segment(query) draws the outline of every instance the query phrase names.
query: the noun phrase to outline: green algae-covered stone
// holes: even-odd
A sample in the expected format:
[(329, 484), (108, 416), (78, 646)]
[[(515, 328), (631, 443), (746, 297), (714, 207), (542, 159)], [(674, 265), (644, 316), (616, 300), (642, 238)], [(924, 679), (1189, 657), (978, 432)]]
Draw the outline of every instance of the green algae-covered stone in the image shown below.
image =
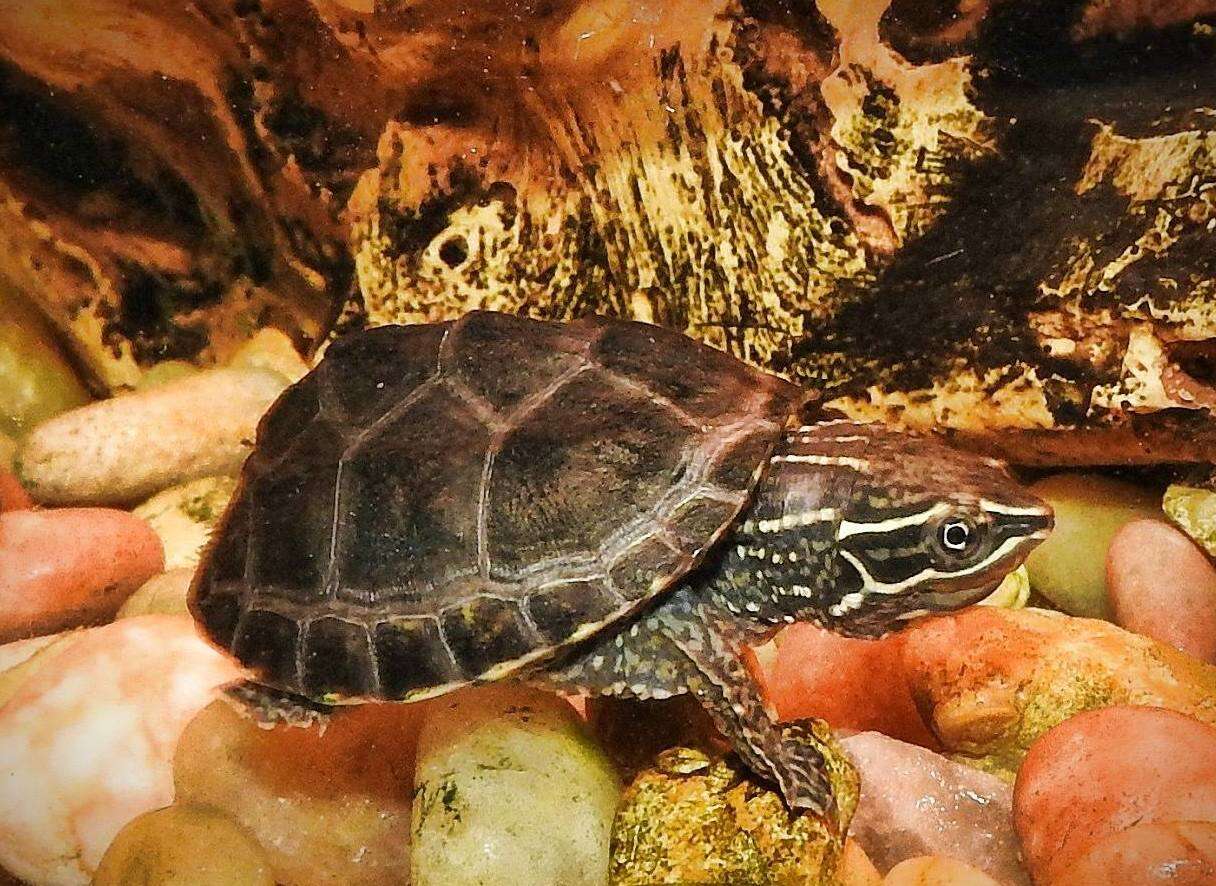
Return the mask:
[(1216, 490), (1182, 485), (1171, 485), (1166, 491), (1163, 500), (1163, 508), (1167, 516), (1211, 555), (1216, 557)]
[(536, 690), (503, 683), (458, 691), (434, 703), (419, 737), (412, 817), (411, 882), (415, 886), (605, 886), (612, 821), (621, 787), (607, 759), (587, 733), (573, 707), (558, 697)]
[(810, 814), (791, 814), (776, 792), (753, 780), (735, 758), (715, 759), (696, 749), (673, 748), (660, 755), (653, 766), (638, 775), (624, 795), (613, 826), (610, 883), (616, 886), (689, 883), (824, 886), (834, 884), (845, 835), (857, 801), (858, 781), (855, 771), (824, 725), (813, 727), (825, 751), (838, 809), (827, 820)]
[(15, 439), (21, 436), (34, 424), (89, 402), (91, 398), (63, 353), (57, 346), (52, 332), (39, 314), (7, 290), (0, 289), (0, 432)]

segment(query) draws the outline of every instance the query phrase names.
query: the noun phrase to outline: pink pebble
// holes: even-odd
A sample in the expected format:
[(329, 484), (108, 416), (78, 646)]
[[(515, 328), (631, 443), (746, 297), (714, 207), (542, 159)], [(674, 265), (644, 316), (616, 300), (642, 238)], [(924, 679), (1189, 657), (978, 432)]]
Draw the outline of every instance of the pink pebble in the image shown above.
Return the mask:
[(813, 717), (825, 720), (836, 729), (851, 731), (876, 731), (906, 741), (935, 748), (939, 745), (920, 715), (905, 675), (902, 658), (903, 640), (899, 634), (876, 640), (848, 638), (808, 623), (790, 625), (777, 637), (777, 656), (759, 674), (781, 721)]
[(1020, 768), (1014, 790), (1013, 817), (1034, 882), (1051, 883), (1073, 863), (1111, 837), (1137, 825), (1173, 821), (1216, 821), (1216, 729), (1185, 715), (1167, 709), (1133, 706), (1116, 706), (1094, 710), (1067, 719), (1034, 742)]
[(1210, 886), (1216, 882), (1216, 822), (1176, 821), (1135, 826), (1101, 841), (1089, 852), (1068, 868), (1059, 878), (1052, 881), (1049, 886), (1093, 886), (1097, 884), (1136, 884), (1140, 886)]
[(1216, 663), (1216, 569), (1201, 549), (1179, 530), (1161, 521), (1142, 519), (1129, 522), (1117, 532), (1110, 544), (1107, 557), (1107, 586), (1116, 622), (1123, 627), (1169, 645), (1209, 663)]
[(110, 620), (128, 596), (145, 581), (163, 570), (163, 549), (159, 538), (145, 521), (123, 511), (95, 508), (38, 511), (22, 510), (0, 514), (0, 643)]

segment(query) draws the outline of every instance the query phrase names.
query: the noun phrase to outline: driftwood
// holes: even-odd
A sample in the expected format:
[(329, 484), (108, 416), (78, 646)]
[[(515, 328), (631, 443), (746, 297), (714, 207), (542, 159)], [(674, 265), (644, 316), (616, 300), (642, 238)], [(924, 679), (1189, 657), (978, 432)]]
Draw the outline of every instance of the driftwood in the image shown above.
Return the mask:
[(0, 8), (0, 280), (26, 293), (61, 328), (96, 385), (113, 391), (165, 356), (215, 361), (252, 328), (272, 323), (316, 344), (342, 307), (340, 325), (441, 319), (480, 306), (563, 318), (597, 310), (669, 324), (823, 390), (825, 399), (851, 414), (946, 431), (1029, 464), (1216, 461), (1216, 4), (1210, 2), (928, 3), (905, 0), (587, 0), (444, 2), (433, 0), (197, 0), (189, 5), (113, 0), (44, 1)]

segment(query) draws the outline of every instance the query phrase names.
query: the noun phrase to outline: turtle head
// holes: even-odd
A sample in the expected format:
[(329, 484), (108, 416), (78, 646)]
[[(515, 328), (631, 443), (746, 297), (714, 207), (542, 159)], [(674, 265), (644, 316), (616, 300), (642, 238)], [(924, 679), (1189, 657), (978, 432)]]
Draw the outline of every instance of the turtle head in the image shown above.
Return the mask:
[(1052, 508), (1022, 487), (997, 460), (957, 450), (936, 439), (899, 433), (875, 425), (835, 422), (792, 430), (772, 458), (768, 475), (731, 556), (722, 602), (736, 612), (753, 614), (763, 622), (809, 620), (849, 636), (874, 637), (896, 630), (921, 614), (962, 608), (985, 598), (1049, 533), (1053, 524)]
[(896, 629), (918, 615), (961, 608), (987, 597), (1051, 531), (1054, 516), (1049, 505), (1026, 490), (996, 460), (956, 450), (934, 439), (875, 431), (871, 437), (835, 524), (835, 582), (816, 612), (816, 619), (834, 630), (856, 636), (877, 636)]

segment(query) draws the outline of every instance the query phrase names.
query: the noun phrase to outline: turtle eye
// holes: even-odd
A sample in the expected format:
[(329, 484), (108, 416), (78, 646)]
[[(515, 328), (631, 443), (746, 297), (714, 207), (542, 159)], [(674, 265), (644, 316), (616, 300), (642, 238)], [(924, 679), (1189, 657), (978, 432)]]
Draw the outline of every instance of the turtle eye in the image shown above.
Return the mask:
[(964, 514), (953, 514), (940, 522), (937, 526), (934, 535), (935, 546), (942, 555), (951, 560), (969, 556), (978, 549), (981, 538), (981, 528), (973, 518)]

